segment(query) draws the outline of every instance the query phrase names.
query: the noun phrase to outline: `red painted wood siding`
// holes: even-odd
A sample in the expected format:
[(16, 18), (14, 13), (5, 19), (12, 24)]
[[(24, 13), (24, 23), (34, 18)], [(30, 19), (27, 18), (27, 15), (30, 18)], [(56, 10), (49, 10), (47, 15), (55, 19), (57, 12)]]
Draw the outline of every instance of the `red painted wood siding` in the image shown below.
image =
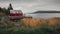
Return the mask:
[(21, 13), (16, 14), (10, 13), (9, 16), (23, 16), (23, 14)]

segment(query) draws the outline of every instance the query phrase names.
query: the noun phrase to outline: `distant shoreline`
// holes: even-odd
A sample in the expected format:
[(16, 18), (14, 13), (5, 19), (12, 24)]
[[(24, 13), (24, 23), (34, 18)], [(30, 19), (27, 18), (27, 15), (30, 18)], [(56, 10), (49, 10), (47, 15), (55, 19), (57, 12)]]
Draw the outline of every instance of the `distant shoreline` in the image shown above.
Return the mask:
[(60, 13), (60, 11), (37, 11), (35, 12), (29, 14), (41, 13)]

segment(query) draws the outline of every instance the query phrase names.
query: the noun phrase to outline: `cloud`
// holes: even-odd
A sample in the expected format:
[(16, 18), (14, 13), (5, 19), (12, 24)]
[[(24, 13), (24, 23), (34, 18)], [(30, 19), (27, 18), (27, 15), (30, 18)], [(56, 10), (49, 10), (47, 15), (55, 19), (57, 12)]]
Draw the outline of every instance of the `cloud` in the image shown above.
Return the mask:
[(36, 10), (60, 10), (60, 6), (59, 8), (60, 4), (60, 0), (0, 0), (0, 7), (8, 7), (9, 3), (12, 3), (14, 9), (20, 9), (24, 12), (32, 12)]

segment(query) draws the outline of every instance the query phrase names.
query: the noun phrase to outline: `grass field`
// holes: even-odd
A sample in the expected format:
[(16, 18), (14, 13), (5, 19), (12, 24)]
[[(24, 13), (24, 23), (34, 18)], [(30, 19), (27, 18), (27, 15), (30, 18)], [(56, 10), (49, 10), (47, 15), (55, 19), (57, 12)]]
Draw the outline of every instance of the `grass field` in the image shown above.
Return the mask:
[[(22, 25), (20, 26), (13, 25), (15, 24), (10, 21), (6, 21), (3, 23), (2, 24), (6, 26), (2, 28), (0, 28), (0, 34), (60, 34), (60, 24), (58, 23), (60, 23), (59, 19), (60, 21), (59, 17), (58, 19), (49, 19), (48, 23), (49, 22), (50, 23), (46, 24), (48, 22), (43, 19), (37, 19), (27, 18), (25, 19), (21, 20), (23, 21), (20, 20), (21, 23), (22, 21)], [(52, 23), (52, 27), (51, 25)], [(55, 23), (55, 21), (56, 21), (56, 22)], [(57, 24), (58, 24), (58, 25), (57, 26)], [(22, 27), (21, 28), (21, 26), (22, 26)]]
[(10, 28), (0, 29), (0, 34), (60, 34), (60, 28), (58, 27), (50, 27), (42, 26), (44, 27), (32, 28)]

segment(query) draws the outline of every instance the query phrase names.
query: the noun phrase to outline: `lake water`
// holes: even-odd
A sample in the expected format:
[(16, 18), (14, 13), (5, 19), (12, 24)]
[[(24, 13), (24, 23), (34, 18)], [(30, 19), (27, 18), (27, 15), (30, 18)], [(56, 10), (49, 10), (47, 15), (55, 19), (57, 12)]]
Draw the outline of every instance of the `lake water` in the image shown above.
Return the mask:
[(56, 17), (60, 17), (60, 13), (37, 13), (35, 14), (25, 14), (28, 16), (32, 16), (34, 18), (49, 18)]

